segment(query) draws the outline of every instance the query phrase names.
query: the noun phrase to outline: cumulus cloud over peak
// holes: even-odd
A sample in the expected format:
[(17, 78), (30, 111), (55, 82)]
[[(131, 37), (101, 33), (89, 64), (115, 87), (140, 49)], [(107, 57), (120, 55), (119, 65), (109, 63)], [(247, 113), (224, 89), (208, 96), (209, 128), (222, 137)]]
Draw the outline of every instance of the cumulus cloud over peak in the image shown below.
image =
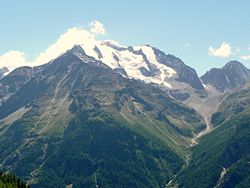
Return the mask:
[(75, 45), (80, 44), (78, 45), (89, 46), (93, 46), (95, 43), (95, 37), (88, 31), (82, 28), (79, 28), (76, 27), (68, 29), (64, 34), (62, 34), (56, 42), (48, 47), (47, 49), (40, 53), (36, 60), (35, 61), (35, 65), (40, 65), (53, 59), (59, 56), (65, 52), (69, 49), (70, 49)]
[(2, 55), (0, 55), (0, 68), (2, 67), (6, 67), (10, 70), (12, 70), (18, 67), (23, 66), (38, 66), (47, 63), (52, 60), (56, 58), (64, 53), (75, 45), (80, 45), (87, 48), (84, 48), (87, 54), (91, 55), (92, 51), (87, 52), (89, 49), (93, 49), (98, 42), (95, 38), (95, 34), (100, 34), (104, 35), (106, 32), (104, 27), (103, 24), (96, 20), (91, 22), (91, 26), (90, 31), (80, 27), (75, 27), (69, 28), (66, 32), (59, 36), (59, 38), (52, 44), (48, 46), (48, 48), (43, 51), (39, 54), (38, 55), (34, 61), (30, 62), (25, 58), (25, 56), (24, 52), (18, 51), (10, 51)]
[(26, 60), (24, 52), (22, 52), (17, 50), (13, 50), (6, 53), (1, 56), (0, 57), (0, 68), (5, 67), (6, 67), (11, 71), (15, 69), (16, 67), (25, 66), (29, 66), (32, 64)]
[(212, 56), (223, 57), (228, 57), (233, 54), (232, 49), (232, 48), (231, 44), (227, 42), (223, 42), (220, 47), (216, 48), (215, 48), (211, 46), (210, 46), (208, 50), (208, 54)]
[(90, 25), (91, 26), (90, 31), (93, 33), (104, 35), (106, 34), (106, 29), (105, 29), (103, 24), (100, 22), (96, 20), (95, 20), (91, 22)]

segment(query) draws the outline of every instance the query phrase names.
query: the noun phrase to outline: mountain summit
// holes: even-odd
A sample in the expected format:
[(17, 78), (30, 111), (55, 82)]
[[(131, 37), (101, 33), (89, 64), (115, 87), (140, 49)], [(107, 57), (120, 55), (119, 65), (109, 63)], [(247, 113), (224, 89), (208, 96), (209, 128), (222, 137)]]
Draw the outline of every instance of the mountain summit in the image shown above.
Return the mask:
[(142, 80), (147, 83), (153, 83), (164, 87), (168, 89), (176, 89), (175, 87), (181, 84), (194, 89), (195, 90), (202, 90), (204, 89), (195, 70), (188, 66), (180, 59), (176, 57), (171, 55), (167, 55), (163, 52), (149, 45), (135, 46), (123, 46), (114, 41), (98, 41), (94, 46), (89, 46), (82, 44), (77, 48), (81, 47), (87, 55), (94, 57), (97, 60), (101, 61), (109, 67), (127, 77)]
[(250, 80), (250, 70), (247, 68), (241, 63), (237, 61), (231, 61), (226, 64), (226, 65), (219, 69), (217, 68), (213, 68), (209, 71), (204, 74), (201, 78), (204, 84), (208, 84), (214, 87), (218, 90), (222, 92), (226, 90), (231, 90), (243, 85), (248, 81)]
[(76, 45), (75, 47), (51, 62), (38, 67), (31, 68), (27, 67), (21, 67), (15, 70), (0, 80), (0, 91), (4, 91), (2, 95), (2, 102), (0, 106), (0, 166), (22, 177), (35, 187), (64, 187), (71, 184), (75, 187), (129, 187), (164, 187), (171, 177), (178, 172), (183, 164), (183, 158), (186, 154), (183, 148), (188, 148), (191, 142), (191, 138), (205, 128), (204, 122), (199, 114), (192, 109), (176, 101), (160, 88), (137, 79), (130, 79), (118, 73), (102, 62), (85, 54), (85, 50)]
[[(171, 55), (167, 55), (163, 52), (156, 48), (149, 46), (151, 45), (130, 46), (126, 46), (122, 45), (115, 41), (111, 40), (95, 40), (83, 42), (77, 45), (72, 49), (79, 58), (81, 58), (86, 55), (104, 63), (106, 65), (112, 69), (126, 77), (144, 81), (146, 83), (152, 83), (160, 86), (165, 88), (169, 90), (175, 90), (181, 88), (191, 88), (194, 90), (204, 90), (199, 78), (195, 70), (188, 66), (180, 59), (176, 57)], [(0, 77), (7, 74), (5, 69), (0, 71)], [(20, 63), (15, 66), (22, 66)], [(43, 62), (44, 65), (48, 62)], [(5, 74), (1, 73), (3, 70)], [(66, 50), (63, 52), (64, 54)], [(35, 63), (32, 65), (36, 65)]]

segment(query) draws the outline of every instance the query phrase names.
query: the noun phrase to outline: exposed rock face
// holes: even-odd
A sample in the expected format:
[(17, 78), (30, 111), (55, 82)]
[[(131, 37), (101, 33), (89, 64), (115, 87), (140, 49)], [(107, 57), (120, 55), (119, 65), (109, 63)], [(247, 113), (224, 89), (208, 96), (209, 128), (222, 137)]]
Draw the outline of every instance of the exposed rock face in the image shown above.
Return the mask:
[(4, 74), (8, 72), (9, 71), (7, 67), (2, 67), (4, 68), (0, 68), (0, 80), (4, 75)]
[[(74, 187), (96, 187), (97, 183), (101, 187), (129, 187), (133, 185), (140, 187), (164, 187), (166, 183), (183, 165), (184, 148), (188, 147), (193, 136), (205, 127), (202, 117), (192, 109), (174, 100), (165, 92), (151, 84), (146, 84), (142, 81), (125, 77), (115, 71), (105, 64), (85, 54), (84, 50), (76, 46), (56, 59), (44, 65), (32, 68), (28, 67), (20, 67), (0, 80), (0, 91), (7, 91), (3, 96), (9, 95), (0, 106), (0, 166), (22, 177), (32, 185), (39, 187), (64, 187), (72, 183)], [(9, 90), (13, 85), (16, 90)]]
[(0, 79), (0, 104), (5, 101), (13, 94), (21, 88), (32, 76), (32, 68), (30, 67), (20, 67), (9, 73), (9, 75)]
[(218, 90), (222, 92), (226, 90), (232, 90), (240, 86), (243, 86), (246, 82), (250, 80), (250, 70), (245, 67), (244, 65), (237, 61), (231, 61), (226, 64), (226, 65), (219, 69), (218, 68), (214, 68), (207, 72), (201, 78), (204, 84), (208, 84), (214, 87)]
[(172, 68), (177, 71), (178, 77), (177, 76), (176, 80), (182, 82), (189, 84), (192, 87), (197, 90), (204, 90), (204, 88), (195, 70), (192, 68), (188, 66), (180, 59), (172, 55), (167, 55), (163, 52), (155, 48), (154, 47), (154, 51), (156, 55), (158, 61), (163, 64)]

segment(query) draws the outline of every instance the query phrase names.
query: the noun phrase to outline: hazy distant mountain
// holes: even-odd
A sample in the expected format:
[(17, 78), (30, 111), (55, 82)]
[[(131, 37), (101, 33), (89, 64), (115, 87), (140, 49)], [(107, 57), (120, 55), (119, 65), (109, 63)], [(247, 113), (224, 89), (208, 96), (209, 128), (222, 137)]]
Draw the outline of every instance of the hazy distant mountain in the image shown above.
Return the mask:
[(214, 68), (207, 72), (201, 78), (204, 84), (208, 84), (214, 87), (218, 90), (222, 92), (226, 90), (231, 90), (243, 85), (248, 81), (250, 80), (250, 70), (245, 67), (244, 65), (237, 61), (230, 61), (224, 66), (220, 69), (216, 68)]

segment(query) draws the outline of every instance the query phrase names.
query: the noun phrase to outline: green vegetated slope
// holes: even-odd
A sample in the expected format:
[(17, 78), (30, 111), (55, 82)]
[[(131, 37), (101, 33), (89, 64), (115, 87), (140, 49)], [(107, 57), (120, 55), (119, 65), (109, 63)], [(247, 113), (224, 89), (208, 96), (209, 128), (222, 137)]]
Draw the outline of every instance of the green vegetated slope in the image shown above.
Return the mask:
[(250, 104), (250, 87), (248, 83), (246, 86), (231, 94), (220, 106), (216, 113), (212, 115), (211, 122), (214, 125), (212, 126), (217, 126), (227, 119), (236, 115), (244, 111), (249, 108)]
[(224, 188), (232, 187), (250, 187), (250, 136), (250, 123), (249, 88), (244, 88), (232, 94), (221, 104), (218, 112), (212, 117), (215, 128), (216, 127), (214, 131), (200, 139), (199, 144), (193, 148), (192, 160), (189, 163), (188, 167), (183, 170), (178, 177), (179, 187), (226, 187)]
[(180, 168), (184, 163), (183, 159), (192, 136), (205, 127), (204, 123), (199, 115), (193, 110), (175, 101), (162, 91), (153, 86), (134, 80), (129, 80), (116, 73), (101, 63), (86, 56), (84, 62), (70, 51), (50, 63), (40, 67), (34, 68), (32, 77), (16, 92), (9, 97), (0, 107), (0, 165), (22, 177), (36, 187), (63, 187), (71, 184), (75, 187), (163, 187)]

